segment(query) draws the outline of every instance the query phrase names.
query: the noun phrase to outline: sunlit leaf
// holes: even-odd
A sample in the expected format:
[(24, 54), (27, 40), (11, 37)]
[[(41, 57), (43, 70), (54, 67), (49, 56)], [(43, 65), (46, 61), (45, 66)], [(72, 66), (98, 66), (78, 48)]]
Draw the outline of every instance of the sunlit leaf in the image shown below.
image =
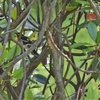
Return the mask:
[(15, 68), (14, 70), (13, 77), (17, 79), (21, 79), (23, 76), (23, 67), (21, 67), (18, 69)]
[(82, 49), (83, 53), (85, 53), (86, 55), (86, 53), (94, 50), (94, 48), (93, 47), (89, 47), (85, 49)]
[(34, 100), (33, 97), (32, 91), (30, 89), (26, 88), (24, 95), (24, 100)]
[(14, 45), (9, 51), (6, 57), (6, 60), (10, 60), (11, 59), (15, 56), (19, 55), (21, 52), (21, 48), (18, 46)]
[(88, 24), (88, 27), (87, 27), (89, 34), (93, 41), (94, 40), (95, 42), (97, 35), (97, 29), (95, 23), (94, 24), (91, 20)]
[(34, 74), (34, 78), (37, 79), (35, 80), (43, 84), (45, 84), (47, 80), (48, 79), (44, 76), (39, 74)]
[(30, 89), (35, 88), (40, 88), (42, 86), (36, 85), (31, 87), (30, 88)]
[(77, 7), (75, 6), (67, 6), (66, 9), (66, 11), (71, 11), (75, 9)]
[(12, 13), (10, 14), (12, 14), (11, 16), (15, 21), (17, 17), (17, 11), (16, 6), (13, 10), (12, 8)]
[[(7, 52), (6, 48), (5, 48), (1, 56), (0, 57), (0, 65), (4, 62), (7, 54)], [(0, 44), (0, 50), (2, 50), (2, 44)]]

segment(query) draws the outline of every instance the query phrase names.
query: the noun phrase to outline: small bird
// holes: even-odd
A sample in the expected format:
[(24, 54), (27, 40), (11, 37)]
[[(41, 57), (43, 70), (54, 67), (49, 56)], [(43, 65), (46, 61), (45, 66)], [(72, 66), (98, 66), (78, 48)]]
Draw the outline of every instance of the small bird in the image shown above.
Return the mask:
[[(28, 37), (23, 35), (24, 34), (21, 34), (21, 38), (19, 33), (15, 34), (17, 35), (17, 39), (19, 39), (20, 38), (23, 44), (25, 48), (29, 48), (32, 44), (34, 44), (35, 41), (31, 41)], [(39, 56), (38, 55), (40, 54), (38, 54), (36, 49), (31, 52), (33, 55)]]

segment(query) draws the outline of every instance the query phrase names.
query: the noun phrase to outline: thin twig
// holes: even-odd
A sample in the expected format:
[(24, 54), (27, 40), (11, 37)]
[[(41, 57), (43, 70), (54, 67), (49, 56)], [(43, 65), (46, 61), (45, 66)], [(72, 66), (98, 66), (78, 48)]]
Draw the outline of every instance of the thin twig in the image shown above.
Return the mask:
[(68, 56), (62, 52), (60, 50), (54, 42), (52, 38), (53, 38), (50, 32), (49, 33), (50, 39), (52, 44), (53, 44), (55, 48), (60, 54), (66, 58), (68, 62), (70, 62), (71, 65), (76, 69), (83, 72), (88, 73), (100, 73), (99, 71), (90, 71), (84, 70), (74, 65), (74, 64)]
[(11, 19), (11, 14), (12, 4), (12, 0), (9, 0), (9, 6), (8, 7), (9, 11), (8, 18), (8, 22), (6, 30), (7, 33), (5, 33), (5, 37), (2, 49), (0, 52), (0, 56), (3, 54), (6, 44), (8, 40), (9, 35), (8, 32), (10, 29), (11, 21), (10, 23)]
[[(22, 98), (23, 96), (24, 89), (26, 82), (26, 70), (25, 59), (23, 57), (23, 61), (22, 59), (23, 63), (23, 65), (24, 73), (23, 82), (21, 88), (20, 95), (19, 96), (19, 100), (24, 99)], [(23, 51), (24, 53), (24, 50)]]

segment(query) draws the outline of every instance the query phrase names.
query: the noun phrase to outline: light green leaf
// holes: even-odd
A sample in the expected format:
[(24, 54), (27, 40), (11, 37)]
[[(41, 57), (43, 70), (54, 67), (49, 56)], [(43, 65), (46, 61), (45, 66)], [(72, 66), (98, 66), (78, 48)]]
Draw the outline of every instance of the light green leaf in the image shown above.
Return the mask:
[(94, 22), (90, 21), (88, 24), (88, 27), (87, 27), (89, 34), (92, 39), (92, 40), (96, 41), (97, 34), (97, 30), (96, 26)]
[(5, 91), (1, 91), (2, 93), (2, 97), (3, 95), (4, 100), (8, 100), (9, 99), (7, 93)]
[(72, 49), (75, 49), (81, 46), (87, 46), (91, 44), (87, 43), (82, 43), (78, 42), (80, 43), (76, 43), (72, 45), (71, 46)]
[(24, 96), (24, 100), (34, 100), (33, 97), (32, 91), (30, 89), (26, 88)]
[(13, 77), (17, 79), (21, 79), (23, 76), (23, 67), (21, 67), (18, 69), (15, 68), (13, 75)]
[(6, 57), (6, 60), (9, 60), (13, 58), (13, 56), (16, 56), (20, 54), (21, 52), (21, 48), (18, 46), (14, 45), (9, 51)]
[(88, 54), (86, 53), (94, 50), (94, 48), (93, 47), (89, 47), (85, 49), (82, 49), (83, 53), (86, 54)]
[(12, 13), (10, 14), (12, 14), (11, 16), (15, 21), (17, 17), (17, 11), (16, 6), (13, 10), (12, 8)]
[[(1, 56), (0, 57), (0, 65), (4, 62), (7, 54), (7, 52), (6, 48), (5, 48)], [(0, 50), (2, 50), (2, 44), (0, 44)]]
[(70, 11), (74, 10), (77, 6), (67, 6), (66, 9), (66, 11)]

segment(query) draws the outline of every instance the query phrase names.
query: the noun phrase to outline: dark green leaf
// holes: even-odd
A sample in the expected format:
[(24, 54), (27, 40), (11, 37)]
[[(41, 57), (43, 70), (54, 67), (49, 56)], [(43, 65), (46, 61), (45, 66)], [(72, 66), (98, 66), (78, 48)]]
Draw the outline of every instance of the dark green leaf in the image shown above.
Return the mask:
[(94, 22), (90, 21), (88, 24), (88, 27), (87, 27), (89, 34), (93, 41), (94, 40), (95, 42), (97, 35), (97, 30), (96, 26)]
[[(97, 56), (95, 56), (92, 63), (92, 69), (95, 70), (99, 69), (100, 65), (100, 63), (97, 61), (99, 61)], [(92, 76), (95, 81), (98, 79), (99, 75), (98, 73), (93, 73)]]
[(47, 80), (48, 79), (44, 76), (39, 74), (34, 74), (34, 78), (37, 79), (35, 80), (43, 84), (45, 84)]
[(10, 66), (11, 64), (11, 62), (9, 62), (3, 66), (5, 67), (3, 68), (6, 68)]
[(96, 42), (97, 44), (100, 43), (100, 31), (97, 32)]
[[(83, 23), (78, 26), (80, 28), (88, 28), (88, 25), (90, 21), (87, 21)], [(96, 26), (98, 26), (100, 22), (96, 20), (92, 21)]]
[(94, 79), (96, 82), (99, 76), (99, 74), (97, 73), (93, 73), (95, 74), (92, 74), (93, 79)]
[(95, 69), (98, 62), (98, 58), (99, 57), (95, 56), (92, 63), (92, 68)]

